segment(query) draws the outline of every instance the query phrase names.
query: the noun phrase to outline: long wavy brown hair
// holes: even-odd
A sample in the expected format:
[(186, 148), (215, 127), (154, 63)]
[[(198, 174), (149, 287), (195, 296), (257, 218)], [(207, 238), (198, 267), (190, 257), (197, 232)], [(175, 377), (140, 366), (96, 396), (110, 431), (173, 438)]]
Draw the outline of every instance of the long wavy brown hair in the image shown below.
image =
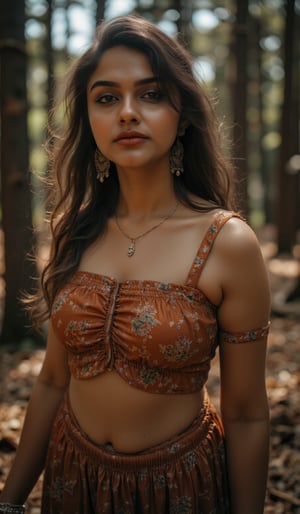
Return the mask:
[(96, 146), (89, 123), (86, 92), (87, 84), (103, 53), (108, 49), (121, 45), (143, 52), (148, 58), (161, 87), (176, 110), (180, 110), (181, 120), (186, 121), (187, 129), (181, 138), (184, 148), (184, 173), (179, 177), (174, 177), (174, 189), (179, 201), (193, 209), (201, 210), (200, 205), (191, 200), (191, 193), (209, 202), (212, 208), (217, 206), (226, 209), (233, 209), (233, 174), (232, 165), (221, 149), (220, 132), (212, 101), (194, 76), (191, 56), (179, 42), (163, 33), (153, 24), (138, 16), (124, 16), (99, 24), (93, 45), (73, 65), (66, 77), (64, 93), (64, 121), (59, 133), (52, 133), (50, 151), (50, 170), (48, 181), (50, 196), (48, 203), (51, 207), (50, 220), (52, 247), (49, 260), (41, 275), (39, 291), (28, 302), (34, 322), (38, 325), (49, 317), (55, 296), (78, 267), (83, 252), (105, 230), (108, 218), (114, 214), (119, 200), (119, 183), (114, 163), (111, 163), (111, 176), (102, 183), (97, 180), (94, 159)]

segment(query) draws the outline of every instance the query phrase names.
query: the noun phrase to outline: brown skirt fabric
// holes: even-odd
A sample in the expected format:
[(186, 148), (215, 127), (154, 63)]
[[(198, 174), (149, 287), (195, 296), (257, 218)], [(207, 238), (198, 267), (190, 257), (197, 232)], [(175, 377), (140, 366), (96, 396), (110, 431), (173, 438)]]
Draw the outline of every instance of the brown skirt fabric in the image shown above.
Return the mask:
[(77, 423), (66, 396), (58, 412), (53, 428), (48, 453), (44, 478), (42, 514), (187, 514), (230, 514), (229, 505), (222, 424), (207, 397), (203, 408), (197, 417), (188, 428), (168, 441), (141, 452), (130, 454), (116, 452), (108, 445), (101, 446), (94, 444), (80, 428)]

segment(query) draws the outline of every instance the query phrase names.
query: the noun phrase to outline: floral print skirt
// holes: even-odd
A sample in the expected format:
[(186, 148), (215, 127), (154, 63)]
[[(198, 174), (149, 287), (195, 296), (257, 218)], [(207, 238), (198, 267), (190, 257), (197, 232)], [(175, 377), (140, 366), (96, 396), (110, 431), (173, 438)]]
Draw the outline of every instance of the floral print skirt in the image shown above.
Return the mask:
[(73, 414), (66, 396), (57, 414), (50, 441), (44, 478), (42, 514), (206, 514), (226, 514), (230, 513), (225, 460), (223, 430), (217, 414), (207, 398), (201, 412), (188, 428), (168, 441), (141, 452), (130, 454), (119, 453), (110, 446), (94, 444), (80, 428)]

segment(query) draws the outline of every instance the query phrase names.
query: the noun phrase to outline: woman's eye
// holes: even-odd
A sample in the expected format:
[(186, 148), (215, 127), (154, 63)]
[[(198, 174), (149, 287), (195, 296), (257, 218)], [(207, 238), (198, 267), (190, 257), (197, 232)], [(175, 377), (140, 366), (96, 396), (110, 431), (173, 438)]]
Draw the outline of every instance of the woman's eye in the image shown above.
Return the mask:
[(159, 90), (150, 90), (146, 92), (143, 95), (144, 98), (157, 101), (162, 99), (163, 95), (161, 91)]
[(105, 94), (100, 96), (97, 98), (97, 103), (104, 104), (109, 104), (118, 100), (117, 99), (114, 95), (109, 94)]

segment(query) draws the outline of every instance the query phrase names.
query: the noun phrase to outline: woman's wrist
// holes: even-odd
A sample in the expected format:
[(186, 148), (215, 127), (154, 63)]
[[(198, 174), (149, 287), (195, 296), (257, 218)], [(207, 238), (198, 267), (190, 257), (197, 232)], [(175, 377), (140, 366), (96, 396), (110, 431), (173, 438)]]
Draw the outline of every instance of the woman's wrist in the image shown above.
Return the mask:
[(24, 514), (25, 512), (25, 507), (24, 505), (16, 504), (8, 502), (1, 502), (0, 500), (0, 514)]

